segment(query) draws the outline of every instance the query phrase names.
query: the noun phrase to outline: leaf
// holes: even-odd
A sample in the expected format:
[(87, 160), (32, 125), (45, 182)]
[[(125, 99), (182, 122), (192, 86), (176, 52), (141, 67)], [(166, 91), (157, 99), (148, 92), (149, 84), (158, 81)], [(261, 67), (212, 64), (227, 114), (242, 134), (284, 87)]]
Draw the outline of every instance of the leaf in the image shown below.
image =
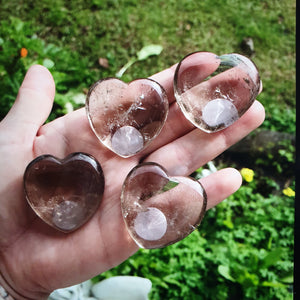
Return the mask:
[(174, 274), (169, 274), (171, 275), (164, 276), (163, 279), (164, 282), (168, 282), (167, 283), (176, 285), (180, 287), (181, 285), (181, 283), (177, 280), (174, 278)]
[(14, 17), (10, 17), (12, 23), (17, 33), (18, 31), (18, 33), (22, 32), (24, 26), (24, 22), (23, 22), (18, 18)]
[(55, 64), (51, 59), (45, 58), (43, 61), (43, 66), (47, 68), (47, 69), (51, 69)]
[(122, 76), (131, 65), (138, 61), (144, 60), (153, 55), (159, 55), (163, 49), (164, 48), (160, 45), (150, 45), (143, 47), (137, 54), (137, 58), (132, 58), (117, 72), (115, 76), (118, 78), (121, 78)]
[(225, 278), (233, 282), (237, 281), (230, 275), (230, 268), (228, 266), (220, 265), (218, 267), (218, 271), (220, 275), (221, 275)]
[(294, 280), (293, 272), (290, 272), (292, 273), (284, 277), (279, 279), (279, 281), (280, 281), (286, 284), (291, 284), (295, 281)]
[(259, 279), (257, 275), (252, 273), (250, 273), (246, 271), (245, 274), (244, 278), (242, 280), (242, 282), (241, 282), (244, 287), (251, 286), (258, 286), (259, 284)]
[(117, 78), (121, 78), (122, 76), (131, 65), (137, 61), (135, 58), (133, 58), (129, 60), (115, 75)]
[(275, 264), (278, 260), (279, 261), (283, 252), (284, 251), (280, 248), (278, 248), (268, 253), (264, 259), (262, 261), (262, 267), (266, 268), (270, 266)]
[(148, 276), (149, 278), (147, 279), (152, 280), (150, 281), (154, 284), (153, 285), (159, 286), (164, 289), (168, 290), (169, 289), (169, 285), (160, 278), (156, 276), (152, 276), (150, 275)]
[(281, 283), (277, 282), (275, 282), (263, 281), (262, 284), (262, 286), (269, 287), (280, 288), (284, 288), (287, 286)]
[(227, 217), (227, 219), (222, 221), (224, 222), (223, 223), (227, 228), (232, 229), (234, 228), (234, 225), (231, 220), (231, 217)]
[(170, 190), (175, 187), (180, 183), (178, 182), (174, 182), (176, 181), (169, 180), (166, 185), (162, 188), (162, 191), (165, 192)]
[(144, 60), (148, 58), (150, 56), (154, 55), (158, 55), (162, 52), (163, 48), (161, 45), (156, 45), (152, 44), (144, 47), (137, 53), (137, 58), (140, 62), (140, 60)]

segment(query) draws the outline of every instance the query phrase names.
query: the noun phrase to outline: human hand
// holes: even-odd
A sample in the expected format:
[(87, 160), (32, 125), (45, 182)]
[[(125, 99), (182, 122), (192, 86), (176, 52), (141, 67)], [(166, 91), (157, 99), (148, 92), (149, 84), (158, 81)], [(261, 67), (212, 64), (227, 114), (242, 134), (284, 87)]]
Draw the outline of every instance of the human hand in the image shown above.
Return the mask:
[[(141, 161), (156, 162), (165, 167), (171, 175), (188, 175), (207, 162), (211, 160), (259, 126), (264, 121), (264, 109), (257, 100), (250, 108), (236, 123), (222, 131), (210, 134), (200, 131), (187, 121), (176, 104), (173, 93), (173, 79), (175, 66), (153, 76), (165, 89), (170, 101), (170, 109), (167, 121), (160, 135), (142, 152), (130, 158), (120, 158), (101, 144), (90, 128), (84, 108), (77, 110), (42, 126), (49, 114), (52, 106), (55, 90), (53, 78), (47, 69), (38, 65), (30, 68), (24, 79), (15, 103), (9, 113), (0, 124), (0, 172), (1, 176), (0, 189), (1, 201), (0, 220), (0, 283), (15, 299), (44, 299), (55, 289), (82, 282), (121, 263), (138, 250), (137, 246), (129, 236), (121, 215), (120, 198), (122, 184), (129, 171)], [(31, 160), (42, 154), (51, 154), (61, 159), (73, 152), (85, 152), (94, 156), (102, 166), (105, 178), (104, 196), (99, 209), (89, 222), (74, 232), (67, 234), (55, 230), (39, 219), (26, 202), (23, 190), (23, 176), (25, 168)], [(241, 177), (238, 171), (229, 167), (200, 180), (207, 193), (208, 208), (213, 207), (238, 189), (241, 183)]]

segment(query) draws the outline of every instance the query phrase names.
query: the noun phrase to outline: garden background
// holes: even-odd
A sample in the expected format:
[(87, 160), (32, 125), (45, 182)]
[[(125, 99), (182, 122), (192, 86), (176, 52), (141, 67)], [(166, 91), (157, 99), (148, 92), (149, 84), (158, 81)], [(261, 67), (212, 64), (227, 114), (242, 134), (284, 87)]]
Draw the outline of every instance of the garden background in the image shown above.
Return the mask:
[[(84, 105), (86, 93), (92, 83), (102, 78), (114, 76), (124, 65), (128, 67), (121, 78), (125, 82), (141, 77), (147, 77), (176, 63), (188, 53), (196, 51), (206, 51), (222, 54), (234, 52), (250, 56), (259, 69), (264, 89), (258, 99), (265, 105), (266, 119), (262, 126), (236, 147), (231, 148), (212, 162), (217, 168), (233, 165), (244, 172), (243, 186), (221, 204), (209, 211), (200, 227), (183, 241), (163, 249), (151, 250), (141, 250), (121, 265), (94, 278), (94, 282), (116, 275), (135, 275), (151, 279), (153, 286), (149, 299), (292, 299), (293, 286), (294, 206), (295, 114), (295, 16), (296, 2), (289, 0), (185, 0), (153, 1), (123, 0), (71, 0), (56, 0), (0, 1), (0, 119), (4, 117), (13, 102), (26, 71), (31, 64), (40, 63), (47, 67), (54, 76), (57, 91), (50, 120)], [(202, 168), (191, 175), (198, 177), (202, 175)], [(145, 52), (139, 52), (142, 48), (151, 45), (160, 46), (144, 48)]]

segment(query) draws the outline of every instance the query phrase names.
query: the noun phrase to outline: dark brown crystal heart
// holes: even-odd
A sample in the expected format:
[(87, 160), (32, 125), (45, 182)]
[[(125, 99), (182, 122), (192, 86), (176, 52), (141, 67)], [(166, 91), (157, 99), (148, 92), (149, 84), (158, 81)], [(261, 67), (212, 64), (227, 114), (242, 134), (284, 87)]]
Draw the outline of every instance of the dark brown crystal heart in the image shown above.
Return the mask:
[(116, 78), (108, 78), (97, 82), (91, 87), (87, 96), (86, 105), (86, 110), (91, 127), (97, 137), (104, 145), (117, 154), (122, 157), (129, 157), (134, 155), (143, 150), (160, 132), (164, 124), (167, 117), (169, 105), (166, 93), (162, 87), (155, 81), (150, 79), (138, 79), (133, 81), (128, 84)]
[(207, 200), (206, 194), (204, 189), (200, 183), (192, 178), (176, 176), (177, 177), (169, 177), (165, 169), (161, 166), (155, 163), (144, 163), (133, 168), (126, 178), (122, 188), (121, 201), (122, 214), (127, 228), (132, 238), (140, 247), (149, 249), (156, 248), (161, 248), (174, 243), (184, 238), (197, 228), (202, 220), (206, 210)]
[(103, 196), (104, 190), (104, 177), (102, 169), (96, 159), (89, 155), (84, 153), (73, 153), (63, 159), (59, 159), (51, 155), (42, 155), (33, 160), (27, 167), (24, 174), (24, 186), (26, 198), (29, 204), (38, 216), (49, 225), (63, 232), (70, 232), (77, 229), (89, 220), (98, 208)]

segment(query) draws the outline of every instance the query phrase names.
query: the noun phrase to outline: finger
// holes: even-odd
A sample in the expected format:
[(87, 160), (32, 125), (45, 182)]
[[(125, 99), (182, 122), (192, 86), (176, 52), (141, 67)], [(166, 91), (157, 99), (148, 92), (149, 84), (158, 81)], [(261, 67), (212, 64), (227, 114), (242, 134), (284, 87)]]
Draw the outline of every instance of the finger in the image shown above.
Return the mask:
[(165, 167), (171, 175), (188, 175), (201, 166), (213, 159), (232, 145), (240, 140), (261, 124), (264, 120), (265, 114), (263, 106), (257, 101), (255, 101), (248, 111), (237, 121), (234, 124), (223, 130), (215, 133), (206, 133), (196, 128), (185, 135), (160, 148), (148, 156), (145, 160), (155, 162)]
[(177, 64), (176, 64), (164, 70), (151, 76), (150, 78), (158, 82), (164, 89), (166, 93), (170, 104), (174, 102), (175, 101), (173, 84), (173, 80)]
[(177, 103), (173, 103), (170, 107), (167, 120), (162, 129), (160, 133), (143, 152), (140, 153), (139, 157), (145, 157), (151, 153), (155, 151), (161, 147), (183, 136), (191, 131), (196, 128), (184, 115), (179, 107)]
[(9, 131), (11, 135), (20, 138), (23, 140), (28, 138), (33, 139), (39, 128), (46, 120), (51, 110), (55, 92), (55, 86), (53, 78), (49, 71), (45, 67), (38, 65), (33, 65), (28, 71), (20, 88), (15, 102), (0, 126), (5, 126)]
[(93, 154), (94, 151), (90, 148), (91, 143), (101, 147), (100, 143), (95, 135), (90, 128), (84, 107), (80, 109), (76, 110), (42, 126), (38, 132), (35, 140), (34, 149), (36, 156), (43, 154), (46, 151), (57, 157), (63, 158), (64, 157), (72, 152), (87, 152), (87, 146), (88, 148), (88, 153)]
[(201, 179), (200, 181), (204, 188), (206, 192), (207, 196), (207, 210), (215, 206), (221, 202), (236, 191), (238, 190), (242, 183), (242, 178), (240, 172), (235, 169), (231, 168), (227, 168), (216, 172), (208, 176)]

